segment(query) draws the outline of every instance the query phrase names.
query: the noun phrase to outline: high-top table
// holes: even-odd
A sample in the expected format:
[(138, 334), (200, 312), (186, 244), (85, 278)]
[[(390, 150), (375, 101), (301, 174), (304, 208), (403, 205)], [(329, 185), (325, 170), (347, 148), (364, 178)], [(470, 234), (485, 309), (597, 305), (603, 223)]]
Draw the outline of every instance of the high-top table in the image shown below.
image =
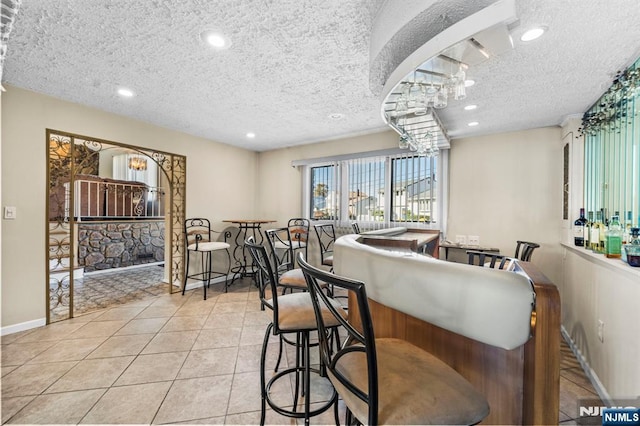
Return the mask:
[(439, 252), (439, 243), (440, 231), (433, 229), (423, 229), (399, 227), (395, 227), (365, 232), (361, 232), (359, 241), (364, 244), (375, 246), (384, 247), (395, 250), (406, 250), (430, 255), (438, 259)]
[(236, 224), (240, 230), (236, 235), (235, 241), (236, 245), (233, 251), (233, 256), (236, 266), (230, 269), (233, 272), (232, 285), (236, 277), (255, 276), (255, 271), (253, 266), (247, 266), (247, 257), (244, 243), (250, 234), (258, 244), (262, 244), (263, 240), (263, 236), (261, 232), (261, 225), (276, 222), (275, 220), (245, 219), (234, 219), (232, 220), (224, 220), (221, 222)]
[(494, 247), (486, 247), (477, 245), (473, 245), (453, 243), (448, 241), (441, 241), (439, 244), (439, 248), (443, 248), (445, 252), (444, 260), (449, 260), (449, 249), (465, 250), (472, 250), (484, 252), (499, 253), (501, 249)]

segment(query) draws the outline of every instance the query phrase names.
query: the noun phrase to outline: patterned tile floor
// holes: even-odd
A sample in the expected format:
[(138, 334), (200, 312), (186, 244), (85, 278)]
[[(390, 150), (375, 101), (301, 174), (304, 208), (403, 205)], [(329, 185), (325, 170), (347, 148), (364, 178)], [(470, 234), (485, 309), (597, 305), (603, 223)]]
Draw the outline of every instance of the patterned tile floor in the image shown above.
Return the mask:
[[(168, 284), (163, 282), (164, 265), (152, 265), (141, 267), (129, 268), (124, 271), (103, 272), (87, 274), (81, 279), (75, 280), (74, 295), (74, 317), (112, 306), (145, 299), (151, 296), (157, 296), (168, 293)], [(68, 314), (68, 305), (52, 309), (52, 322), (66, 318)]]
[[(259, 374), (259, 357), (265, 326), (270, 320), (270, 312), (261, 311), (255, 287), (247, 279), (238, 281), (225, 295), (220, 284), (212, 286), (207, 300), (203, 301), (201, 289), (189, 291), (185, 296), (164, 294), (110, 307), (55, 324), (5, 336), (1, 338), (2, 374), (2, 423), (43, 424), (107, 423), (112, 424), (152, 423), (229, 424), (258, 424), (260, 419)], [(561, 365), (560, 424), (575, 424), (578, 416), (578, 401), (583, 398), (598, 398), (567, 345), (563, 343)], [(272, 391), (283, 405), (291, 404), (292, 388), (290, 381), (283, 380)], [(312, 393), (320, 402), (329, 396), (324, 379), (314, 380)], [(292, 420), (268, 410), (267, 424), (296, 424)], [(268, 368), (274, 368), (277, 352), (277, 340), (271, 339), (268, 355)], [(334, 424), (333, 415), (331, 410), (311, 420), (313, 424)], [(283, 367), (295, 358), (289, 347), (284, 356)]]

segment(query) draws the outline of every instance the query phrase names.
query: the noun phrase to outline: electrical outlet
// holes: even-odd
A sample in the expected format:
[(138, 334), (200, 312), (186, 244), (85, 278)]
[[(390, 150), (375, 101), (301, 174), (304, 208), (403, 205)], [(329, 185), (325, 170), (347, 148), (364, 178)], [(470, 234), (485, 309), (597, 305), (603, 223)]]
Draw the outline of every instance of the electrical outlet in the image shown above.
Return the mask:
[(4, 219), (16, 219), (17, 211), (15, 206), (5, 206), (4, 209)]
[(598, 324), (597, 331), (598, 338), (602, 343), (604, 340), (604, 323), (602, 320), (598, 320)]
[(465, 245), (466, 245), (467, 241), (466, 235), (456, 235), (455, 239), (456, 243), (456, 244)]
[(479, 236), (469, 235), (468, 238), (468, 244), (474, 246), (479, 246), (480, 244), (479, 240)]

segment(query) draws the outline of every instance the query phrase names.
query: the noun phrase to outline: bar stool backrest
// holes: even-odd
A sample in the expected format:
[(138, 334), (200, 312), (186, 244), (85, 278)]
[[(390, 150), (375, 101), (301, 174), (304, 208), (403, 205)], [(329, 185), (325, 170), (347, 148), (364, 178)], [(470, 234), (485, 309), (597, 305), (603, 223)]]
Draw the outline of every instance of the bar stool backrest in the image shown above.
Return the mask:
[(534, 250), (535, 249), (540, 247), (540, 245), (536, 243), (518, 240), (517, 243), (514, 258), (524, 261), (530, 261), (532, 255)]
[(335, 241), (335, 231), (333, 223), (326, 224), (314, 225), (314, 228), (319, 241), (321, 260), (321, 264), (326, 265), (325, 260), (329, 257), (333, 255), (333, 245)]
[(305, 218), (293, 218), (288, 221), (288, 227), (291, 239), (294, 242), (293, 247), (294, 249), (298, 248), (302, 248), (308, 241), (310, 224), (309, 220)]
[[(277, 335), (279, 333), (278, 320), (278, 305), (276, 285), (277, 285), (277, 280), (266, 249), (263, 244), (257, 244), (253, 236), (251, 236), (245, 241), (245, 245), (249, 250), (255, 265), (257, 266), (256, 279), (258, 286), (260, 299), (263, 305), (272, 309), (274, 314), (273, 319), (274, 331)], [(271, 293), (271, 299), (266, 299), (266, 292), (268, 289)]]
[(466, 252), (468, 256), (468, 264), (473, 265), (498, 269), (503, 269), (510, 270), (515, 259), (511, 257), (489, 252), (471, 250), (467, 250)]
[[(378, 382), (377, 359), (373, 327), (364, 282), (337, 276), (312, 266), (299, 254), (297, 258), (298, 263), (304, 274), (311, 296), (316, 316), (321, 358), (334, 385), (339, 382), (336, 388), (339, 394), (341, 385), (368, 405), (369, 417), (365, 424), (378, 425)], [(330, 298), (321, 290), (320, 281), (355, 294), (359, 313), (359, 320), (362, 325), (362, 333), (355, 328), (340, 315), (330, 302)], [(347, 379), (336, 367), (336, 364), (345, 354), (360, 352), (365, 354), (367, 363), (368, 379), (368, 389), (364, 390), (360, 389)], [(321, 310), (326, 308), (346, 331), (347, 337), (339, 351), (332, 350), (329, 339), (330, 334), (325, 324)]]
[(273, 261), (274, 269), (273, 267), (277, 279), (279, 279), (279, 275), (294, 268), (293, 243), (291, 239), (290, 229), (286, 227), (270, 229), (265, 231), (265, 236), (270, 248)]
[(210, 221), (205, 218), (187, 218), (184, 223), (184, 232), (187, 248), (194, 244), (196, 252), (200, 243), (211, 241), (211, 232)]

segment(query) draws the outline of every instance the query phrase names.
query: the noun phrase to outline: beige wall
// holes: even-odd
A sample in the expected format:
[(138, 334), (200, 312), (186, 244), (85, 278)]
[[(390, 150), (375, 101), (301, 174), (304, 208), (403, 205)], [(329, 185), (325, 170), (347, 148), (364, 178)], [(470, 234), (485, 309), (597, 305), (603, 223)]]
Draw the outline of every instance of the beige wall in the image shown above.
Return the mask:
[(456, 235), (476, 235), (480, 237), (480, 245), (500, 248), (501, 253), (513, 254), (517, 240), (533, 241), (542, 245), (534, 251), (532, 260), (554, 283), (561, 279), (560, 240), (560, 230), (562, 226), (562, 147), (560, 143), (561, 131), (558, 126), (524, 131), (461, 139), (452, 141), (450, 160), (450, 193), (447, 239), (454, 241)]
[(161, 150), (187, 156), (187, 216), (201, 216), (210, 218), (218, 229), (224, 228), (221, 220), (254, 215), (255, 209), (255, 191), (257, 160), (257, 153), (188, 135), (16, 88), (7, 85), (7, 92), (2, 95), (2, 205), (17, 206), (17, 220), (3, 220), (2, 247), (2, 327), (45, 318), (45, 253), (46, 129), (50, 128), (132, 145)]

